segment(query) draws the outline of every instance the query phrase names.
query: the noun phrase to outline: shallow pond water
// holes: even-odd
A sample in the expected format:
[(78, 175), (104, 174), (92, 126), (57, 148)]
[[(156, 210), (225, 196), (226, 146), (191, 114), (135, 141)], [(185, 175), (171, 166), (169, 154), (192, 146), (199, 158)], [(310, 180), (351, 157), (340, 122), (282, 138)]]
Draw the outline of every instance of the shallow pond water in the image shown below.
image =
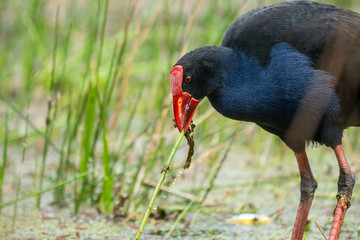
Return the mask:
[[(238, 154), (230, 154), (216, 180), (214, 187), (207, 198), (211, 203), (200, 208), (191, 210), (175, 228), (169, 239), (286, 239), (290, 238), (299, 198), (299, 178), (295, 162), (288, 161), (284, 164), (277, 162), (269, 162), (269, 166), (255, 167), (245, 161), (237, 161)], [(84, 206), (76, 217), (71, 206), (59, 210), (50, 202), (51, 196), (49, 192), (45, 202), (46, 207), (37, 211), (33, 210), (34, 203), (32, 199), (19, 203), (17, 216), (12, 229), (12, 206), (4, 208), (0, 217), (0, 237), (6, 239), (133, 239), (142, 218), (143, 212), (138, 212), (130, 221), (106, 219), (101, 215), (97, 213), (95, 207)], [(314, 219), (328, 235), (332, 219), (332, 213), (336, 201), (335, 197), (337, 185), (337, 168), (329, 161), (329, 167), (321, 161), (311, 161), (313, 171), (319, 184), (309, 216), (309, 226), (304, 239), (324, 239), (315, 224)], [(173, 192), (161, 192), (156, 202), (156, 208), (152, 211), (156, 215), (158, 211), (165, 211), (165, 218), (161, 219), (150, 218), (141, 239), (164, 239), (176, 219), (175, 209), (183, 209), (188, 202), (183, 199), (173, 195)], [(351, 208), (347, 212), (340, 239), (359, 239), (360, 219), (360, 189), (357, 185), (354, 190)], [(198, 184), (194, 171), (199, 171), (195, 164), (176, 178), (176, 185), (172, 181), (168, 187), (186, 192), (191, 185), (190, 191), (194, 191), (194, 185)], [(266, 224), (245, 225), (233, 223), (229, 221), (233, 216), (243, 212), (254, 212), (268, 216), (272, 219), (272, 223)], [(359, 179), (359, 173), (355, 170), (355, 176)]]

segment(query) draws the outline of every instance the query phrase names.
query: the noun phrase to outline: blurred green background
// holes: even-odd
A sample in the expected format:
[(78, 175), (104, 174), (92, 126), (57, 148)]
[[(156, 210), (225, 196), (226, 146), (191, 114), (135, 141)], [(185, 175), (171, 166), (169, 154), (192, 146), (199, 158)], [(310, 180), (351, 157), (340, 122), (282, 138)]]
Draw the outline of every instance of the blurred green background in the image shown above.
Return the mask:
[[(1, 0), (0, 6), (0, 236), (20, 238), (30, 236), (35, 238), (67, 235), (94, 238), (133, 237), (148, 203), (150, 195), (178, 133), (173, 126), (172, 102), (168, 78), (169, 70), (183, 54), (195, 48), (207, 45), (219, 45), (226, 30), (237, 17), (256, 7), (282, 2), (269, 0), (211, 0), (207, 1), (183, 0), (135, 1), (81, 0)], [(183, 141), (158, 199), (145, 236), (151, 239), (164, 236), (173, 227), (173, 238), (193, 237), (199, 239), (238, 237), (242, 239), (287, 239), (290, 235), (299, 196), (299, 178), (296, 162), (292, 153), (281, 141), (252, 124), (225, 119), (211, 108), (206, 99), (200, 105), (195, 115), (195, 154), (190, 170), (182, 171), (187, 152), (187, 143)], [(336, 161), (331, 150), (322, 147), (309, 150), (309, 158), (320, 187), (314, 201), (315, 212), (310, 214), (310, 220), (315, 218), (327, 231), (330, 225), (332, 208), (335, 204), (338, 171)], [(273, 217), (272, 225), (240, 227), (225, 223), (232, 214), (249, 211), (267, 214)], [(344, 139), (344, 147), (357, 179), (359, 175), (359, 129), (348, 129)], [(344, 224), (344, 234), (356, 238), (360, 225), (356, 218), (359, 214), (359, 188), (355, 187), (353, 196), (354, 200)], [(360, 2), (356, 0), (317, 1), (344, 7), (360, 13)], [(306, 235), (311, 239), (322, 239), (313, 222)], [(84, 229), (75, 224), (74, 216), (82, 216), (90, 227)], [(191, 201), (195, 201), (180, 222), (179, 215)], [(60, 217), (68, 227), (61, 228), (49, 220), (59, 221)], [(96, 219), (94, 225), (86, 221), (90, 218)], [(104, 233), (97, 227), (105, 227)]]

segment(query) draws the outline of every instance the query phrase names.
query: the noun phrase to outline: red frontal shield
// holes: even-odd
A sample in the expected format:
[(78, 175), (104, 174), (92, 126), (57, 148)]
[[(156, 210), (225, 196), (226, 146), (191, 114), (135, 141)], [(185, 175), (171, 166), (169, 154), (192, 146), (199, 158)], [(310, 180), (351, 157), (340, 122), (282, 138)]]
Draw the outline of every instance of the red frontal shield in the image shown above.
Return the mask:
[(183, 71), (183, 67), (178, 65), (172, 68), (170, 72), (170, 82), (173, 98), (173, 106), (174, 112), (175, 122), (180, 133), (182, 130), (187, 131), (190, 124), (191, 120), (200, 101), (192, 98), (190, 94), (182, 91)]

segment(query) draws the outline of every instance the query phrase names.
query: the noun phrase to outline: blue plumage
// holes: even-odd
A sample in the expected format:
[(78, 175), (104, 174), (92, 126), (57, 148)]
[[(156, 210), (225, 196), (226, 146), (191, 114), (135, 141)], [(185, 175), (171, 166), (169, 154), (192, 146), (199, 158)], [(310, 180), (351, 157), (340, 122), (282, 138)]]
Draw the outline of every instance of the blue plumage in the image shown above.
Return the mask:
[[(281, 138), (291, 147), (297, 150), (302, 150), (306, 141), (314, 141), (331, 146), (341, 141), (342, 131), (339, 115), (340, 106), (338, 98), (335, 93), (335, 79), (327, 72), (320, 70), (315, 70), (310, 58), (299, 52), (287, 43), (279, 43), (274, 45), (270, 53), (271, 59), (269, 65), (265, 67), (254, 57), (247, 57), (245, 53), (227, 48), (213, 46), (197, 49), (190, 54), (200, 56), (196, 52), (213, 49), (211, 54), (214, 58), (222, 61), (216, 66), (217, 70), (214, 74), (207, 77), (207, 81), (216, 86), (207, 95), (213, 107), (224, 116), (237, 120), (254, 122)], [(333, 126), (333, 132), (326, 134), (322, 132), (324, 123), (328, 126)]]

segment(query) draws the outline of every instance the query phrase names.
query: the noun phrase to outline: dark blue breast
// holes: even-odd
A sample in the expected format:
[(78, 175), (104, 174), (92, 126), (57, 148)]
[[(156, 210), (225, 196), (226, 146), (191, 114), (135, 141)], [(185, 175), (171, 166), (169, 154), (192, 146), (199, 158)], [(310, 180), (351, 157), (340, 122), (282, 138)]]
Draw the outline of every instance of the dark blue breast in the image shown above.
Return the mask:
[[(227, 117), (238, 120), (254, 122), (283, 139), (288, 135), (306, 141), (312, 140), (327, 144), (320, 138), (323, 138), (322, 133), (318, 133), (319, 130), (323, 131), (325, 123), (329, 127), (334, 124), (333, 121), (338, 116), (339, 106), (338, 99), (334, 91), (335, 79), (328, 73), (324, 71), (314, 69), (311, 59), (299, 52), (287, 43), (279, 43), (273, 46), (270, 54), (271, 60), (267, 66), (262, 66), (256, 58), (252, 57), (248, 57), (242, 52), (237, 52), (237, 58), (235, 62), (233, 58), (228, 64), (229, 68), (224, 77), (222, 86), (208, 96), (211, 103), (216, 110)], [(309, 133), (301, 133), (306, 126), (295, 127), (296, 131), (289, 133), (289, 129), (296, 120), (303, 124), (316, 125), (316, 129)], [(297, 114), (301, 111), (301, 115)], [(300, 136), (294, 136), (296, 134)]]

